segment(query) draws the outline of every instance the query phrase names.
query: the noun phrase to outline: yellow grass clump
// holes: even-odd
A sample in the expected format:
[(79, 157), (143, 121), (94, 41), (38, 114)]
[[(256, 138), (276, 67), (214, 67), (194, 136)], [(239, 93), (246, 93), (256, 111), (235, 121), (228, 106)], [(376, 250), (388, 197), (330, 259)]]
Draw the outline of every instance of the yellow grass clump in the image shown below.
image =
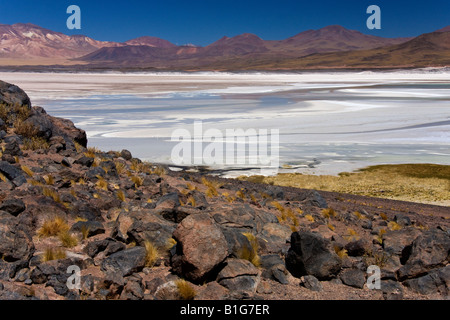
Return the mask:
[(182, 300), (192, 300), (194, 299), (196, 295), (196, 291), (194, 290), (190, 284), (190, 283), (183, 279), (180, 279), (175, 281), (175, 284), (177, 287), (179, 295)]
[(57, 248), (55, 249), (51, 247), (45, 249), (41, 257), (41, 261), (44, 262), (54, 260), (65, 259), (66, 257), (66, 251), (60, 248)]
[(144, 242), (144, 246), (146, 251), (145, 266), (148, 267), (153, 267), (158, 259), (159, 257), (159, 252), (157, 248), (154, 244), (147, 240), (147, 241)]
[(43, 225), (41, 227), (38, 231), (37, 234), (41, 237), (47, 237), (56, 236), (60, 234), (61, 233), (66, 232), (69, 230), (69, 226), (65, 220), (61, 217), (55, 217), (44, 221)]
[(259, 245), (257, 239), (252, 233), (243, 233), (243, 234), (248, 240), (250, 244), (250, 248), (246, 247), (241, 248), (237, 256), (241, 259), (247, 260), (251, 262), (254, 266), (259, 267), (261, 263), (259, 253), (258, 255)]

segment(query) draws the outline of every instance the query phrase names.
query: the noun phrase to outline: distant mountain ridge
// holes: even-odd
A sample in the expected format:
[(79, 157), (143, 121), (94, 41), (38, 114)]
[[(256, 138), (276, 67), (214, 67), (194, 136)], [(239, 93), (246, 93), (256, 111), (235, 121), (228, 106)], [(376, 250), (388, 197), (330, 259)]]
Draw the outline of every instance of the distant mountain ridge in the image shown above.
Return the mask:
[[(316, 30), (307, 30), (283, 40), (264, 40), (254, 34), (246, 33), (232, 37), (225, 36), (209, 45), (201, 47), (191, 45), (179, 46), (161, 38), (145, 36), (122, 42), (99, 41), (82, 35), (69, 36), (31, 24), (0, 25), (0, 66), (2, 59), (18, 59), (63, 58), (72, 63), (105, 68), (144, 68), (196, 70), (212, 70), (287, 69), (296, 68), (362, 66), (376, 67), (377, 63), (384, 66), (388, 63), (405, 65), (407, 61), (414, 64), (414, 58), (421, 56), (416, 52), (427, 52), (427, 55), (420, 58), (420, 64), (432, 64), (432, 59), (436, 54), (447, 50), (446, 45), (439, 44), (439, 41), (448, 41), (446, 37), (438, 35), (450, 31), (450, 26), (431, 33), (443, 38), (438, 41), (430, 36), (423, 35), (416, 38), (386, 38), (369, 35), (337, 25), (332, 25)], [(411, 55), (401, 58), (397, 55)], [(361, 56), (364, 61), (357, 61)]]
[[(394, 39), (365, 35), (357, 31), (347, 29), (341, 26), (331, 26), (316, 30), (311, 30), (303, 32), (284, 40), (264, 40), (254, 34), (246, 33), (232, 37), (225, 36), (211, 44), (207, 46), (190, 48), (185, 47), (145, 48), (137, 48), (117, 47), (103, 48), (77, 59), (81, 61), (97, 64), (113, 63), (117, 65), (125, 66), (133, 62), (134, 66), (163, 68), (170, 62), (171, 66), (180, 68), (213, 66), (217, 64), (222, 65), (228, 63), (232, 65), (248, 59), (255, 60), (264, 59), (275, 60), (301, 57), (316, 53), (368, 49), (402, 43), (409, 40), (409, 38), (402, 38)], [(240, 61), (234, 61), (237, 57)]]

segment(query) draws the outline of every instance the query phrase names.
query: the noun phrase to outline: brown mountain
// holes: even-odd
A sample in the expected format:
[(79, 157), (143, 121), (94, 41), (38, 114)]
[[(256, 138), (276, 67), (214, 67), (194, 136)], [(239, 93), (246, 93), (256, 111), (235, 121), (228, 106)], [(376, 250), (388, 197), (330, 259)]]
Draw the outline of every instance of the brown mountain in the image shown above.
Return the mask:
[(239, 56), (248, 54), (259, 53), (264, 53), (270, 51), (266, 46), (266, 42), (254, 34), (246, 33), (240, 35), (230, 38), (226, 36), (215, 42), (205, 47), (201, 51), (201, 55), (206, 56)]
[(113, 42), (98, 41), (82, 35), (68, 36), (62, 33), (56, 32), (31, 24), (20, 24), (8, 25), (0, 24), (0, 58), (18, 58), (22, 59), (27, 58), (31, 59), (36, 58), (73, 58), (88, 54), (103, 47), (108, 47), (117, 46), (121, 44)]
[(304, 56), (315, 53), (343, 51), (371, 49), (379, 47), (397, 44), (405, 42), (412, 38), (384, 38), (370, 35), (366, 35), (358, 31), (350, 30), (338, 25), (332, 25), (316, 30), (311, 30), (305, 31), (287, 39), (279, 41), (271, 41), (269, 47), (273, 50), (281, 51), (286, 54), (290, 54), (298, 56)]
[(98, 41), (85, 36), (69, 36), (30, 24), (17, 24), (13, 25), (0, 25), (0, 65), (6, 59), (28, 59), (34, 61), (44, 57), (54, 64), (53, 59), (59, 59), (65, 62), (103, 68), (156, 68), (166, 70), (278, 70), (321, 68), (357, 68), (412, 67), (450, 65), (449, 55), (449, 35), (450, 26), (429, 34), (425, 34), (413, 39), (409, 38), (385, 38), (368, 35), (336, 25), (316, 30), (308, 30), (283, 40), (264, 40), (253, 34), (247, 33), (232, 37), (224, 37), (205, 47), (187, 46), (177, 46), (163, 39), (147, 36), (134, 39), (122, 43)]
[(145, 46), (163, 48), (171, 48), (176, 47), (176, 45), (166, 40), (160, 38), (149, 36), (144, 36), (135, 39), (129, 40), (124, 43), (126, 45), (141, 46)]
[(434, 32), (450, 32), (450, 26), (446, 26), (448, 27), (445, 27)]
[(331, 26), (316, 30), (305, 31), (287, 39), (278, 41), (266, 41), (253, 34), (247, 33), (232, 37), (224, 37), (206, 47), (184, 48), (180, 50), (175, 50), (171, 47), (166, 50), (151, 50), (146, 48), (134, 49), (121, 47), (113, 48), (104, 48), (78, 59), (90, 63), (112, 63), (124, 65), (130, 63), (134, 66), (147, 67), (165, 67), (165, 62), (171, 61), (170, 66), (175, 67), (185, 67), (202, 68), (206, 66), (226, 66), (226, 65), (243, 67), (242, 63), (249, 59), (252, 63), (262, 60), (276, 60), (301, 57), (314, 53), (367, 49), (401, 43), (410, 40), (405, 38), (391, 39), (365, 35), (357, 31), (346, 29), (340, 26)]
[(421, 35), (411, 40), (401, 44), (368, 50), (357, 50), (341, 52), (322, 53), (314, 54), (304, 57), (292, 59), (287, 59), (275, 63), (269, 60), (254, 62), (251, 68), (278, 69), (298, 69), (321, 68), (379, 68), (404, 67), (450, 66), (450, 32), (434, 32)]

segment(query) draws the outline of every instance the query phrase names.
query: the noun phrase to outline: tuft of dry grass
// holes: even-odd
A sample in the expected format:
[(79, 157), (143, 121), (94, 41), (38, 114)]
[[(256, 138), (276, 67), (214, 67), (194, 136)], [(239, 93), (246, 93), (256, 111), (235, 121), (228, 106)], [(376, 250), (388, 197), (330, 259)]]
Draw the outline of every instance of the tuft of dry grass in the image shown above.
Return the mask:
[(114, 161), (118, 175), (120, 175), (126, 172), (126, 164), (122, 163), (124, 162), (118, 161)]
[(88, 226), (84, 225), (82, 225), (80, 230), (82, 237), (83, 241), (84, 240), (88, 239), (89, 235), (90, 229)]
[(390, 221), (388, 224), (388, 228), (392, 231), (395, 231), (403, 229), (401, 228), (403, 227), (394, 221)]
[(125, 194), (122, 190), (118, 190), (116, 194), (118, 199), (123, 202), (125, 202), (126, 199)]
[(175, 281), (175, 285), (177, 286), (178, 292), (179, 295), (182, 300), (192, 300), (194, 299), (196, 295), (196, 291), (194, 290), (190, 284), (190, 283), (183, 279), (180, 279)]
[(327, 209), (322, 209), (322, 211), (321, 211), (324, 218), (329, 219), (332, 217), (336, 217), (337, 213), (336, 212), (333, 208), (325, 208)]
[(31, 122), (27, 122), (19, 118), (17, 118), (14, 122), (13, 126), (14, 128), (14, 132), (19, 135), (24, 136), (22, 137), (27, 138), (31, 139), (37, 136), (38, 132), (36, 128)]
[(56, 216), (58, 217), (51, 218), (47, 220), (45, 220), (42, 226), (37, 232), (38, 236), (43, 237), (47, 237), (56, 236), (60, 234), (61, 233), (68, 232), (69, 228), (69, 226), (65, 220), (61, 217)]
[(97, 179), (98, 179), (96, 183), (96, 188), (100, 190), (108, 191), (108, 183), (102, 176), (98, 175), (97, 174)]
[(338, 246), (334, 246), (334, 250), (337, 255), (342, 259), (344, 259), (348, 257), (348, 253), (346, 249), (342, 248), (342, 249)]
[(23, 146), (22, 149), (25, 150), (30, 150), (34, 151), (42, 149), (43, 150), (48, 150), (50, 146), (48, 142), (45, 138), (33, 136), (34, 137), (24, 138), (23, 142)]
[(135, 184), (136, 188), (142, 186), (143, 184), (143, 179), (140, 177), (136, 175), (134, 175), (130, 177), (132, 182)]
[(76, 246), (77, 246), (78, 242), (77, 237), (67, 231), (62, 231), (64, 232), (60, 232), (58, 236), (60, 240), (62, 245), (67, 248), (72, 248)]
[(380, 244), (382, 244), (384, 239), (383, 237), (386, 232), (386, 230), (384, 229), (380, 229), (378, 234), (375, 238), (376, 241)]
[(192, 195), (188, 197), (186, 204), (190, 204), (192, 207), (196, 207), (196, 201), (195, 199)]
[(24, 165), (21, 166), (22, 171), (24, 171), (29, 177), (33, 177), (34, 173), (28, 166)]
[(63, 204), (62, 203), (60, 196), (57, 191), (53, 190), (54, 189), (44, 187), (43, 190), (43, 195), (48, 197), (52, 198), (55, 202)]
[(147, 241), (144, 242), (144, 246), (146, 251), (145, 264), (146, 267), (153, 267), (158, 259), (159, 257), (159, 252), (157, 248), (154, 244), (147, 240)]
[(259, 245), (257, 239), (252, 233), (243, 233), (243, 234), (248, 240), (250, 244), (250, 248), (246, 247), (241, 248), (238, 253), (238, 257), (241, 259), (247, 260), (251, 262), (254, 266), (259, 267), (261, 264), (261, 260), (259, 254), (258, 255)]
[(206, 195), (210, 198), (219, 196), (218, 190), (222, 185), (222, 183), (215, 181), (209, 180), (204, 177), (203, 176), (201, 180), (203, 185), (207, 187)]
[(64, 249), (60, 248), (55, 248), (57, 249), (50, 247), (46, 248), (41, 256), (41, 261), (44, 262), (54, 260), (65, 259), (66, 257), (66, 252)]
[(51, 175), (44, 175), (43, 178), (46, 184), (49, 185), (54, 185), (55, 182), (53, 176)]
[(349, 241), (355, 241), (360, 239), (360, 237), (357, 232), (353, 229), (352, 228), (348, 228), (347, 231), (348, 232), (346, 236), (344, 237)]

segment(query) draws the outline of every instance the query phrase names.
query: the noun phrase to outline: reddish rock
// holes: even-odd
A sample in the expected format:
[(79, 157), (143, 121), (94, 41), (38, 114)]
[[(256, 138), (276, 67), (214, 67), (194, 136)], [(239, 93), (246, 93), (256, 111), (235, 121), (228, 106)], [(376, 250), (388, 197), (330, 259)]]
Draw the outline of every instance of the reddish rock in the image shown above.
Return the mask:
[(200, 282), (209, 276), (212, 271), (220, 264), (221, 264), (228, 255), (228, 246), (224, 235), (219, 227), (207, 213), (201, 213), (188, 216), (178, 226), (173, 235), (177, 243), (176, 253), (172, 260), (172, 266), (175, 272), (194, 282)]

